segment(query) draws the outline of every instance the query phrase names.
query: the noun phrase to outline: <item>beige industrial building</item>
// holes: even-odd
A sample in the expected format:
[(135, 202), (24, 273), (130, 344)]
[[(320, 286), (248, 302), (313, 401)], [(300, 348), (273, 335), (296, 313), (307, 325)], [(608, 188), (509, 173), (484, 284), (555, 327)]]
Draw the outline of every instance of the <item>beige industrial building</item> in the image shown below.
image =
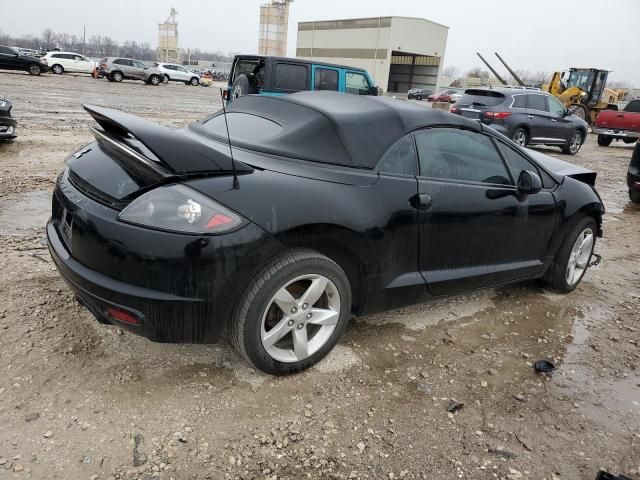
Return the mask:
[(171, 8), (170, 15), (166, 21), (159, 23), (159, 39), (157, 55), (158, 62), (175, 63), (180, 63), (180, 53), (178, 45), (178, 26), (176, 16), (178, 12), (173, 8)]
[(261, 55), (286, 56), (287, 48), (288, 27), (289, 15), (289, 7), (293, 0), (273, 0), (260, 6), (260, 19), (259, 42), (258, 53)]
[(411, 88), (421, 88), (436, 89), (447, 42), (448, 27), (422, 18), (394, 17), (371, 18), (325, 21), (302, 22), (298, 24), (297, 47), (297, 57), (324, 62), (342, 64), (366, 69), (379, 87), (386, 92), (406, 92)]

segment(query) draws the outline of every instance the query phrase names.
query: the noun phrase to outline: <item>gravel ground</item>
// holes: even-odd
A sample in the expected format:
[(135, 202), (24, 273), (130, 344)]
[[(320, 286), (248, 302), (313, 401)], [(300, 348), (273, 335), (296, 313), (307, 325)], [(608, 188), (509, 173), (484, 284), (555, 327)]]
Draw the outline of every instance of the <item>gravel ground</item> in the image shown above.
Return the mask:
[[(598, 147), (593, 136), (572, 161), (598, 171), (598, 187), (607, 208), (603, 239), (596, 245), (604, 263), (589, 272), (579, 288), (567, 297), (552, 294), (531, 283), (475, 293), (354, 320), (336, 350), (316, 368), (290, 378), (272, 378), (253, 371), (228, 346), (159, 345), (94, 321), (75, 301), (54, 269), (45, 245), (43, 226), (49, 214), (51, 189), (67, 155), (92, 139), (81, 103), (114, 106), (176, 128), (212, 112), (220, 105), (218, 89), (171, 84), (154, 87), (127, 81), (117, 84), (82, 76), (31, 76), (4, 72), (0, 74), (0, 92), (13, 102), (19, 137), (14, 142), (0, 144), (0, 290), (0, 478), (71, 479), (296, 479), (301, 478), (406, 479), (594, 479), (599, 468), (640, 479), (640, 255), (640, 208), (628, 202), (624, 180), (631, 146)], [(532, 372), (533, 361), (549, 357), (560, 369), (548, 378)], [(564, 159), (557, 149), (540, 149)]]

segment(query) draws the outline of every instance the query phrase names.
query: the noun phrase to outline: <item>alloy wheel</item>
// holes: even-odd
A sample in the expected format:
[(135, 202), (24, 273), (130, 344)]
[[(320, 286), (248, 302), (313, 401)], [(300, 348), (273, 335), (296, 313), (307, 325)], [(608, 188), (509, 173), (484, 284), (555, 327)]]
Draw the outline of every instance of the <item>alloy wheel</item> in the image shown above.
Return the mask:
[(582, 137), (580, 133), (576, 132), (571, 138), (569, 148), (571, 153), (575, 153), (579, 150), (581, 143)]
[(55, 74), (61, 74), (63, 73), (63, 69), (62, 66), (58, 65), (54, 65), (52, 69)]
[(522, 130), (518, 130), (515, 134), (513, 138), (513, 141), (519, 145), (524, 146), (526, 145), (526, 133)]
[(577, 284), (580, 280), (588, 267), (588, 263), (591, 257), (594, 243), (594, 233), (591, 228), (586, 228), (578, 236), (571, 251), (567, 266), (566, 277), (567, 284), (570, 286)]
[(261, 321), (261, 339), (265, 352), (275, 360), (286, 363), (291, 363), (304, 360), (319, 351), (330, 339), (338, 323), (341, 305), (339, 292), (335, 284), (325, 276), (317, 274), (306, 274), (293, 279), (283, 286), (273, 295), (266, 308)]
[(39, 75), (41, 74), (41, 70), (39, 66), (34, 64), (29, 66), (29, 73), (33, 75)]

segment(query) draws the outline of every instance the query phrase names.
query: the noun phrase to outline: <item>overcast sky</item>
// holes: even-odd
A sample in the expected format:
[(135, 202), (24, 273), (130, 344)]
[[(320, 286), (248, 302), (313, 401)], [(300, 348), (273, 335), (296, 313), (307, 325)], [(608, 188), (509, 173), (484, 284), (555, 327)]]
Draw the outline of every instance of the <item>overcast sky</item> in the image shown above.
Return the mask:
[[(456, 66), (463, 71), (482, 65), (474, 52), (479, 51), (494, 59), (493, 52), (498, 50), (513, 68), (533, 71), (565, 69), (572, 66), (605, 68), (613, 71), (609, 79), (630, 82), (640, 88), (640, 31), (637, 26), (640, 15), (640, 0), (539, 0), (535, 1), (509, 0), (457, 0), (453, 2), (424, 0), (296, 0), (291, 6), (289, 48), (289, 54), (294, 55), (298, 21), (320, 20), (394, 15), (422, 17), (450, 26), (449, 39), (444, 62), (445, 66)], [(258, 48), (259, 0), (0, 0), (0, 30), (13, 35), (28, 33), (39, 35), (47, 27), (60, 31), (82, 34), (82, 26), (86, 24), (87, 34), (109, 35), (117, 41), (134, 40), (157, 46), (157, 23), (167, 17), (171, 6), (178, 10), (180, 46), (215, 51), (254, 53)]]

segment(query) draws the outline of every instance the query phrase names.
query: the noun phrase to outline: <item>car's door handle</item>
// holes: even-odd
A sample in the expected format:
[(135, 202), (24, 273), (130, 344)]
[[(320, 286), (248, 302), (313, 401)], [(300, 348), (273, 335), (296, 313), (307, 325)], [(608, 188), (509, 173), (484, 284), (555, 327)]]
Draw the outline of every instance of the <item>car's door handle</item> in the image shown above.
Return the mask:
[(551, 119), (551, 121), (555, 123), (556, 122), (558, 121), (555, 119)]
[(532, 115), (528, 115), (529, 120), (530, 119), (533, 119), (535, 117)]
[(422, 211), (431, 209), (432, 203), (432, 197), (427, 194), (418, 194), (410, 198), (410, 203), (412, 207), (418, 210), (422, 210)]

